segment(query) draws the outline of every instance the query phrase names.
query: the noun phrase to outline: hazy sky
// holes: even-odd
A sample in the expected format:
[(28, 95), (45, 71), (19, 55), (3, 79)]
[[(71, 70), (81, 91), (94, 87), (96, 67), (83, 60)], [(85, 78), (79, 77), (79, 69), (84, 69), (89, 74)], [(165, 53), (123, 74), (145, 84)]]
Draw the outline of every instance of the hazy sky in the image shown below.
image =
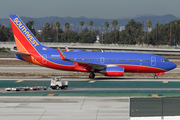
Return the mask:
[(90, 18), (98, 17), (101, 18), (113, 18), (111, 19), (122, 17), (132, 17), (137, 15), (150, 14), (159, 15), (172, 14), (178, 17), (180, 17), (180, 0), (1, 0), (0, 5), (0, 18), (8, 18), (9, 14), (18, 14), (19, 16), (34, 17), (40, 17), (53, 16), (66, 17), (68, 16), (73, 17), (77, 17), (84, 16)]

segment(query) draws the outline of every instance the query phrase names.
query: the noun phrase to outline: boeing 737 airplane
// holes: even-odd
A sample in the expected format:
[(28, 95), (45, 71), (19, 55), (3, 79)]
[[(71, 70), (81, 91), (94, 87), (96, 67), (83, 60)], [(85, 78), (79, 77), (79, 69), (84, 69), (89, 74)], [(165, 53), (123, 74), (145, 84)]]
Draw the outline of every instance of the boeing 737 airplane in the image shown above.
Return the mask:
[(164, 74), (165, 72), (173, 69), (176, 68), (176, 64), (173, 63), (169, 61), (165, 58), (164, 57), (152, 54), (139, 53), (117, 52), (81, 52), (83, 51), (77, 52), (69, 51), (67, 47), (66, 48), (67, 51), (62, 52), (60, 48), (55, 49), (45, 46), (40, 43), (26, 26), (17, 15), (9, 15), (12, 28), (17, 48), (17, 51), (15, 55), (18, 59), (41, 66), (59, 70), (72, 71), (88, 72), (90, 73), (89, 78), (92, 79), (95, 77), (95, 73), (101, 73), (105, 75), (106, 76), (123, 76), (124, 72), (141, 73), (153, 73), (156, 75), (153, 77), (157, 78), (157, 75)]

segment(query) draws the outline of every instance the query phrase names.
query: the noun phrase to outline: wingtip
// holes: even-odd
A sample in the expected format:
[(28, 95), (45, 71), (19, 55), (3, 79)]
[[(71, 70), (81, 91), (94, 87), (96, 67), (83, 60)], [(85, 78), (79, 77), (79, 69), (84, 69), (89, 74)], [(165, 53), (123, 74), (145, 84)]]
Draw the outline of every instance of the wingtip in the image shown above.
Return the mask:
[(62, 60), (69, 60), (67, 58), (59, 47), (57, 49), (59, 53)]

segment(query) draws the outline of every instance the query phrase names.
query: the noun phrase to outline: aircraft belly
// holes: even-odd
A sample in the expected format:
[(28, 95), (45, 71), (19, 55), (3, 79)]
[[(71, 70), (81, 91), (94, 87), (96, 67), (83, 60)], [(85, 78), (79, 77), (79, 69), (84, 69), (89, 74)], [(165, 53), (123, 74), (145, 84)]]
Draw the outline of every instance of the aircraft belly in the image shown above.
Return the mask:
[(124, 67), (124, 72), (128, 72), (141, 73), (153, 73), (166, 72), (166, 70), (160, 68), (145, 66), (131, 65), (117, 65), (123, 67)]

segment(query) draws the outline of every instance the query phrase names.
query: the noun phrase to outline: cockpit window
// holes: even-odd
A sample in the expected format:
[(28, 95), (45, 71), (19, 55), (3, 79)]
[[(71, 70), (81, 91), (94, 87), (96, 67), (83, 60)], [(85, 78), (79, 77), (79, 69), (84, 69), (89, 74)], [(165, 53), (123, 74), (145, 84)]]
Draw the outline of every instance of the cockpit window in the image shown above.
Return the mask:
[(170, 60), (167, 59), (161, 59), (162, 62), (166, 62)]

